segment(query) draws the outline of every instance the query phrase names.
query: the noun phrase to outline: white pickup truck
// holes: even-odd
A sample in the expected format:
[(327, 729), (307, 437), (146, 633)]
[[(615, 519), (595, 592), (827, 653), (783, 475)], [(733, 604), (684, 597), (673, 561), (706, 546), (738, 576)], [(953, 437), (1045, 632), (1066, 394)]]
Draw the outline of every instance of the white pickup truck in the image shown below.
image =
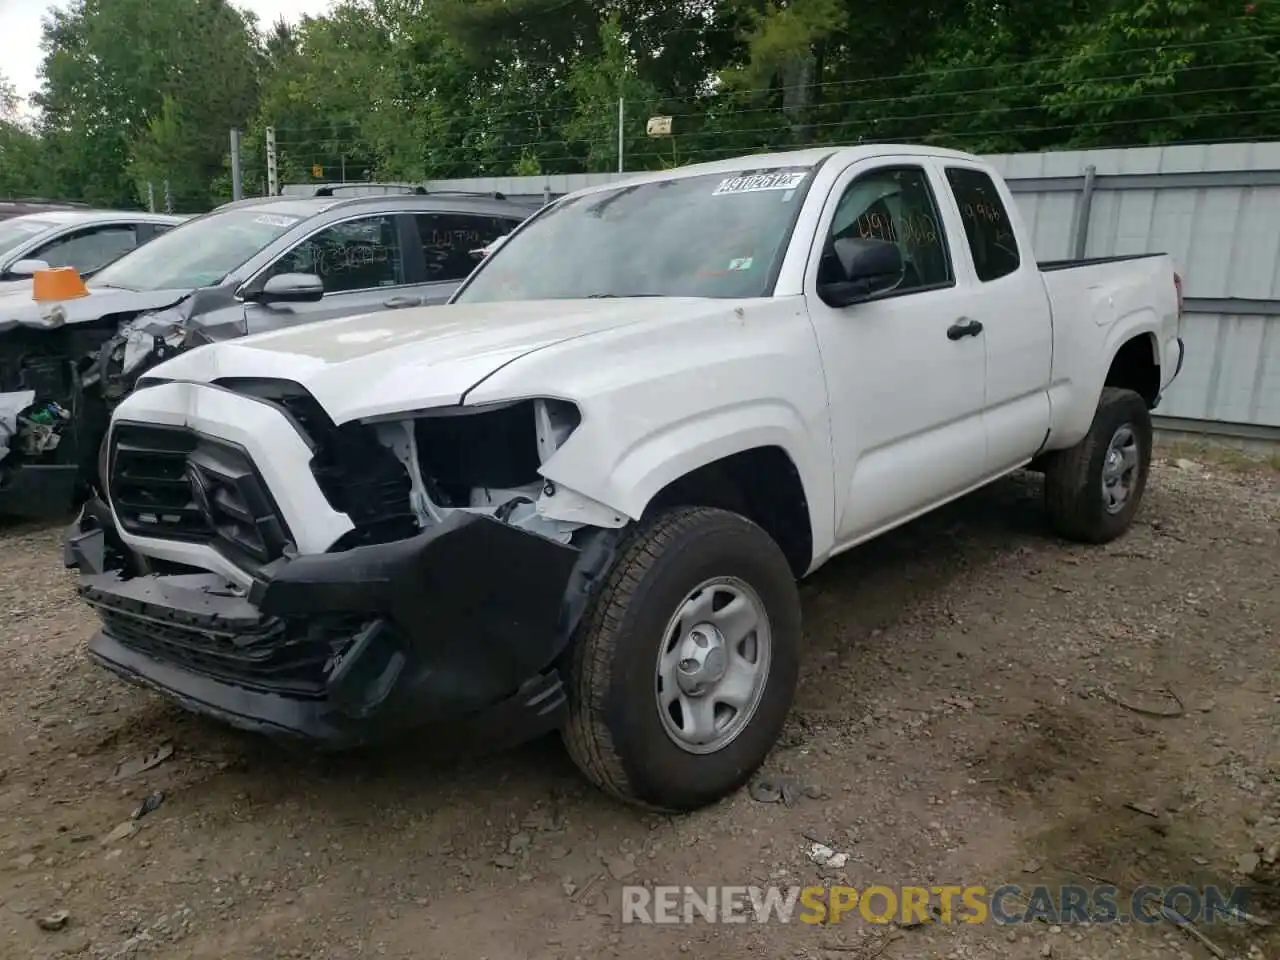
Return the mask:
[(630, 802), (671, 810), (697, 809), (739, 788), (762, 763), (781, 731), (797, 683), (802, 628), (796, 581), (852, 547), (1021, 467), (1044, 471), (1048, 523), (1071, 540), (1103, 543), (1127, 531), (1142, 498), (1153, 443), (1150, 413), (1182, 365), (1180, 280), (1164, 254), (1037, 265), (1008, 187), (982, 159), (939, 149), (869, 145), (755, 156), (644, 175), (562, 197), (516, 229), (445, 305), (351, 317), (200, 347), (156, 367), (116, 409), (100, 463), (102, 493), (67, 532), (66, 561), (102, 622), (88, 653), (113, 672), (238, 726), (341, 747), (393, 736), (521, 738), (559, 728), (576, 763), (597, 785)]

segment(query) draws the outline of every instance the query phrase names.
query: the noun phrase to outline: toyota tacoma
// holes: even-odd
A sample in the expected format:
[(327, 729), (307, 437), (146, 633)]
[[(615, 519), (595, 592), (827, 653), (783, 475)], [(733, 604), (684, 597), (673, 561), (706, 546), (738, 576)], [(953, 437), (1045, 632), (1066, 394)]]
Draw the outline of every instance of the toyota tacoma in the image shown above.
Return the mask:
[(1043, 471), (1048, 524), (1066, 539), (1097, 544), (1123, 535), (1141, 504), (1152, 450), (1151, 411), (1182, 365), (1180, 280), (1165, 254), (1037, 264), (1007, 184), (975, 155), (921, 147), (860, 145), (735, 159), (648, 174), (564, 196), (515, 229), (444, 305), (349, 317), (199, 347), (151, 369), (114, 411), (100, 465), (103, 497), (88, 503), (66, 537), (66, 561), (102, 624), (87, 651), (106, 670), (240, 727), (341, 748), (434, 728), (449, 737), (527, 738), (557, 728), (574, 760), (592, 782), (623, 800), (664, 810), (694, 810), (734, 791), (759, 768), (779, 736), (792, 703), (802, 651), (798, 581), (844, 551), (1021, 467)]

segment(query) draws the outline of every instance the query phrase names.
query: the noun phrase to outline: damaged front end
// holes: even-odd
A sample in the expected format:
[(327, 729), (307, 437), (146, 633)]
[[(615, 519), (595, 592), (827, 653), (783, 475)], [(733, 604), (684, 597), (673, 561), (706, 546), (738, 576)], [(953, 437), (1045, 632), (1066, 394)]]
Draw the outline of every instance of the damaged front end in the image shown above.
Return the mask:
[[(138, 378), (169, 357), (215, 338), (192, 322), (195, 317), (229, 302), (223, 290), (139, 295), (136, 305), (125, 308), (114, 293), (72, 301), (28, 305), (17, 317), (0, 325), (0, 516), (46, 518), (63, 515), (96, 487), (99, 449), (114, 406), (132, 390)], [(241, 328), (228, 335), (244, 335)]]
[(93, 474), (98, 445), (109, 420), (110, 410), (97, 394), (85, 386), (84, 376), (92, 370), (98, 352), (111, 335), (94, 326), (46, 330), (22, 328), (0, 333), (0, 515), (28, 518), (44, 518), (66, 514)]
[[(559, 401), (527, 400), (485, 409), (447, 408), (379, 422), (336, 425), (301, 387), (278, 380), (220, 380), (212, 386), (272, 405), (308, 441), (310, 478), (332, 510), (350, 519), (349, 529), (321, 553), (300, 554), (288, 519), (246, 449), (177, 427), (116, 421), (105, 466), (111, 506), (91, 501), (67, 535), (66, 564), (80, 569), (79, 591), (102, 620), (89, 652), (97, 662), (130, 681), (162, 691), (187, 707), (247, 729), (342, 747), (382, 739), (394, 732), (444, 722), (490, 740), (520, 740), (561, 725), (566, 703), (559, 663), (591, 590), (611, 560), (617, 532), (549, 519), (537, 510), (548, 484), (537, 471), (576, 425), (576, 407)], [(131, 549), (125, 540), (195, 544), (208, 548), (209, 568), (158, 560)]]

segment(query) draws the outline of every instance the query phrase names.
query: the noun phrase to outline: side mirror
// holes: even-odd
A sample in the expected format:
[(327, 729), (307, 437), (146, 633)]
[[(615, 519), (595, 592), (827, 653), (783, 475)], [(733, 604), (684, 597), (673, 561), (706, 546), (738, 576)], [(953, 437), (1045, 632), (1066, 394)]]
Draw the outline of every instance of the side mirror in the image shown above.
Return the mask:
[(819, 290), (822, 299), (831, 306), (840, 307), (858, 303), (894, 289), (902, 280), (905, 268), (899, 248), (892, 242), (872, 239), (854, 238), (843, 238), (834, 242), (833, 251), (843, 276), (842, 280), (822, 285)]
[(304, 302), (314, 302), (322, 299), (325, 291), (322, 279), (314, 274), (286, 273), (271, 277), (253, 299), (261, 304)]
[(50, 269), (50, 265), (45, 261), (38, 259), (24, 259), (16, 262), (11, 266), (8, 272), (17, 276), (34, 276), (38, 271)]

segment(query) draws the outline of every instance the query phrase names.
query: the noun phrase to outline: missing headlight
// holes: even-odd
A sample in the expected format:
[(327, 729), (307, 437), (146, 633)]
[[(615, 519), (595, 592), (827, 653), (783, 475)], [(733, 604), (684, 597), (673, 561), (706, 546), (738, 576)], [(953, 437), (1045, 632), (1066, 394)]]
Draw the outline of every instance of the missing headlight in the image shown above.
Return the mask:
[(492, 498), (480, 493), (537, 490), (541, 484), (539, 469), (580, 423), (580, 416), (574, 404), (556, 400), (529, 399), (487, 408), (455, 408), (446, 415), (416, 417), (413, 424), (419, 466), (433, 500), (444, 507), (463, 507), (487, 504)]

